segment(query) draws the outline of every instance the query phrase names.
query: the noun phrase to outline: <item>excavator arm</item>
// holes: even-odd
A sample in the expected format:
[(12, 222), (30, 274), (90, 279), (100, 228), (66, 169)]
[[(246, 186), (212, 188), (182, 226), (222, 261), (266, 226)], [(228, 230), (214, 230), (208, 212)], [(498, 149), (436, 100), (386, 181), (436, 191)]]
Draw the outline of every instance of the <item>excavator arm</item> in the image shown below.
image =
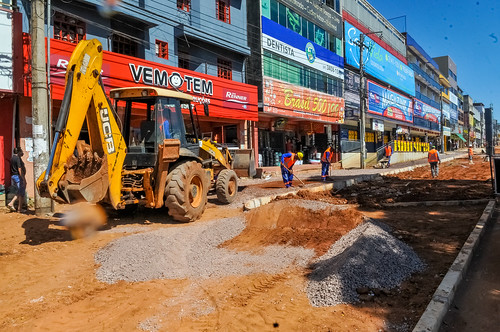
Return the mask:
[(226, 147), (222, 147), (222, 151), (218, 149), (218, 148), (210, 139), (206, 138), (199, 141), (200, 152), (200, 156), (204, 159), (210, 158), (214, 158), (220, 165), (220, 169), (231, 169), (232, 167), (233, 158)]
[[(64, 203), (73, 203), (83, 201), (94, 202), (106, 201), (116, 208), (120, 204), (121, 194), (121, 175), (126, 152), (126, 145), (116, 120), (115, 114), (107, 97), (104, 90), (101, 77), (101, 71), (103, 55), (101, 43), (95, 39), (81, 41), (76, 47), (69, 61), (65, 78), (66, 84), (64, 95), (55, 129), (54, 141), (52, 146), (47, 169), (37, 181), (36, 185), (41, 196), (48, 197)], [(85, 119), (86, 120), (90, 144), (83, 144), (79, 139)]]

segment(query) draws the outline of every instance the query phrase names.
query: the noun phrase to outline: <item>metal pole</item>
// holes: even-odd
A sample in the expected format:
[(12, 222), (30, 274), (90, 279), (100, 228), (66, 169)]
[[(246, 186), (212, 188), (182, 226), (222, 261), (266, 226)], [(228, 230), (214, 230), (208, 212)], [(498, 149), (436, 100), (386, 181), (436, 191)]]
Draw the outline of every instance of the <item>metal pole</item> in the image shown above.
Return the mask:
[(359, 124), (360, 130), (360, 168), (365, 169), (365, 120), (365, 86), (363, 83), (364, 77), (363, 62), (363, 58), (364, 40), (365, 36), (364, 34), (360, 34), (360, 83), (359, 96), (360, 94), (360, 119)]
[[(33, 0), (31, 9), (32, 35), (32, 125), (33, 147), (33, 162), (34, 184), (37, 180), (46, 169), (48, 161), (48, 149), (49, 145), (48, 138), (48, 109), (47, 86), (45, 54), (44, 3), (42, 0)], [(36, 188), (34, 192), (35, 204), (35, 211), (36, 215), (43, 215), (51, 211), (51, 200), (47, 198), (41, 198)]]
[(441, 146), (440, 153), (444, 153), (444, 123), (443, 104), (443, 95), (442, 97), (443, 92), (443, 88), (441, 88), (440, 100), (441, 112), (441, 127), (440, 134)]

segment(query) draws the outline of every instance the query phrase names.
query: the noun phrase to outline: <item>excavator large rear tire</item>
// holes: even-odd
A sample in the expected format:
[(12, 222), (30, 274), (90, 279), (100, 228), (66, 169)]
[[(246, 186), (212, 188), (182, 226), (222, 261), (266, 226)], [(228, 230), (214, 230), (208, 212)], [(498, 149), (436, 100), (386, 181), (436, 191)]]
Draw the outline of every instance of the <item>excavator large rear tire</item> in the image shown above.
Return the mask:
[(188, 161), (180, 164), (170, 171), (167, 177), (167, 182), (165, 190), (165, 205), (168, 209), (168, 212), (175, 220), (183, 222), (191, 222), (200, 218), (206, 206), (209, 183), (208, 178), (200, 163), (193, 161)]
[(228, 204), (232, 203), (235, 199), (238, 191), (238, 178), (236, 174), (233, 170), (225, 169), (219, 172), (216, 183), (216, 191), (217, 197), (220, 202), (224, 204)]

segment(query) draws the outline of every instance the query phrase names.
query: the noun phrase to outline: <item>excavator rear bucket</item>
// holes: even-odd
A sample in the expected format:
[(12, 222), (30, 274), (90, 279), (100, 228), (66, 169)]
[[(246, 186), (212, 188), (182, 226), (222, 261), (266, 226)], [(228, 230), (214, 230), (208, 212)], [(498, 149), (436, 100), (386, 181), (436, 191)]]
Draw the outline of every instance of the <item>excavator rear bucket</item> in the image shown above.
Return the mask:
[(254, 177), (256, 173), (254, 153), (253, 149), (239, 149), (234, 151), (234, 160), (232, 166), (233, 169), (239, 177)]
[(76, 159), (67, 170), (65, 181), (61, 182), (60, 187), (67, 199), (68, 203), (81, 202), (87, 202), (94, 203), (101, 202), (106, 196), (109, 186), (108, 166), (105, 154), (102, 158), (95, 153), (88, 152), (81, 157)]

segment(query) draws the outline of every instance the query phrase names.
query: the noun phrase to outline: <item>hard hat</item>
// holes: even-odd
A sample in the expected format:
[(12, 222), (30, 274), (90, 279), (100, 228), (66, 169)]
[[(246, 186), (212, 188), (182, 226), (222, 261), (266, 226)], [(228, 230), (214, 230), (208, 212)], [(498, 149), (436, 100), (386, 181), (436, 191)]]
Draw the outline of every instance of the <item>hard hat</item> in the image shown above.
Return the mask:
[(297, 156), (299, 160), (302, 160), (303, 158), (303, 153), (301, 152), (297, 152)]

